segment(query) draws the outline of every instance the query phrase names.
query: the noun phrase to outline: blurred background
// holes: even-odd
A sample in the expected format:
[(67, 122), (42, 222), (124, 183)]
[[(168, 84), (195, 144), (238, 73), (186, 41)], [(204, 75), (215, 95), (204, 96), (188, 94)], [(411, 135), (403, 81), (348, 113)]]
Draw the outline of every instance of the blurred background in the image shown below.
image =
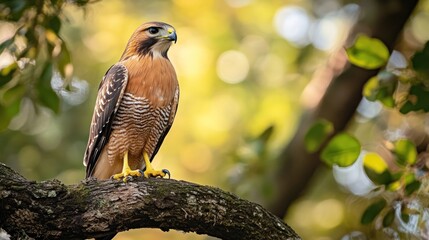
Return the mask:
[[(0, 160), (30, 179), (39, 181), (56, 178), (67, 184), (76, 184), (84, 178), (85, 170), (82, 161), (99, 82), (107, 69), (119, 59), (131, 34), (141, 23), (149, 21), (163, 21), (172, 25), (177, 29), (178, 41), (169, 51), (169, 57), (176, 69), (180, 84), (181, 93), (178, 111), (172, 128), (154, 161), (154, 167), (170, 169), (173, 178), (218, 187), (265, 206), (275, 194), (272, 177), (278, 165), (276, 158), (295, 132), (301, 113), (317, 105), (332, 76), (322, 75), (321, 70), (333, 61), (340, 71), (347, 61), (342, 52), (352, 27), (359, 19), (362, 6), (359, 1), (337, 0), (162, 0), (158, 1), (104, 0), (88, 4), (84, 10), (75, 6), (67, 6), (64, 11), (67, 21), (62, 23), (60, 35), (68, 45), (74, 72), (71, 82), (71, 91), (62, 90), (63, 81), (58, 73), (53, 75), (51, 85), (60, 97), (61, 103), (58, 115), (47, 108), (36, 107), (30, 98), (21, 98), (19, 112), (0, 135)], [(370, 232), (372, 228), (359, 225), (360, 216), (366, 204), (366, 198), (358, 197), (360, 184), (345, 183), (337, 184), (330, 169), (322, 166), (311, 182), (309, 190), (291, 206), (285, 218), (287, 223), (304, 239), (329, 240), (359, 232)], [(368, 146), (388, 134), (396, 134), (379, 122), (389, 120), (387, 125), (401, 129), (393, 114), (376, 103), (363, 102), (349, 130)], [(429, 1), (422, 1), (408, 22), (399, 49), (419, 49), (429, 38)], [(165, 233), (159, 230), (142, 229), (119, 233), (115, 239), (214, 239), (206, 236), (172, 231)], [(0, 22), (0, 43), (12, 35), (17, 26), (6, 22)], [(0, 67), (9, 64), (12, 58), (4, 52), (0, 57)], [(398, 52), (398, 58), (406, 63), (406, 57)], [(406, 123), (425, 124), (413, 119)]]

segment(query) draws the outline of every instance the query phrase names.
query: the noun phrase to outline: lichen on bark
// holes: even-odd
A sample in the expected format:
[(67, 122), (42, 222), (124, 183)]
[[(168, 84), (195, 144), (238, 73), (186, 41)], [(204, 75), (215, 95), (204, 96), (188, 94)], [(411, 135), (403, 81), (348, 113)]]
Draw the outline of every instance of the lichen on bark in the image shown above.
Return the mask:
[(126, 183), (114, 180), (98, 181), (93, 179), (85, 180), (78, 184), (66, 186), (57, 180), (51, 180), (38, 183), (33, 181), (29, 181), (5, 165), (0, 163), (0, 227), (10, 234), (13, 238), (56, 239), (77, 239), (98, 237), (134, 228), (158, 228), (165, 231), (172, 229), (209, 235), (229, 240), (244, 239), (301, 239), (298, 235), (286, 224), (260, 206), (237, 197), (220, 189), (187, 182), (168, 179), (153, 179), (135, 178)]

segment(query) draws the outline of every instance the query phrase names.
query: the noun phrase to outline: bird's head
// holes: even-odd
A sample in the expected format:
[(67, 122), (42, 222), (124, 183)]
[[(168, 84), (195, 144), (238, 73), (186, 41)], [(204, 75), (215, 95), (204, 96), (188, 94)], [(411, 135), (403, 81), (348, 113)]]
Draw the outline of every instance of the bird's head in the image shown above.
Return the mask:
[(157, 56), (167, 57), (167, 53), (172, 43), (177, 41), (177, 37), (176, 30), (171, 25), (161, 22), (149, 22), (141, 25), (133, 34), (130, 39), (123, 55), (121, 58), (123, 60), (134, 55), (144, 56), (149, 54), (153, 57), (159, 57)]

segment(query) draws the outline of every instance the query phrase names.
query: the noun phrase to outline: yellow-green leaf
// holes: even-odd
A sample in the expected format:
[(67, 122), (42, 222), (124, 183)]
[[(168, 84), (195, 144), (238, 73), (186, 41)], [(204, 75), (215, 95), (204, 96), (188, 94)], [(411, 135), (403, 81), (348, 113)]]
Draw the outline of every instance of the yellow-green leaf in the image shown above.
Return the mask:
[(324, 119), (323, 119), (316, 121), (310, 128), (307, 132), (304, 138), (305, 147), (308, 152), (313, 153), (317, 151), (320, 147), (321, 145), (334, 130), (334, 127), (332, 123)]
[[(370, 152), (365, 155), (363, 160), (364, 164), (364, 169), (367, 175), (374, 183), (379, 184), (388, 184), (392, 182), (392, 176), (384, 159), (376, 153)], [(395, 184), (393, 182), (392, 188), (395, 188)]]
[(364, 86), (363, 90), (363, 94), (368, 100), (372, 101), (376, 101), (377, 99), (377, 94), (379, 90), (379, 84), (377, 76), (373, 76), (368, 80)]
[(380, 174), (384, 172), (387, 168), (387, 165), (385, 161), (376, 153), (370, 152), (371, 153), (367, 153), (364, 158), (364, 166), (369, 168), (373, 170), (376, 173)]
[(402, 139), (395, 142), (393, 152), (396, 156), (396, 161), (399, 165), (404, 166), (415, 163), (417, 158), (417, 151), (415, 146), (410, 140), (406, 139)]
[(387, 190), (394, 192), (399, 190), (400, 188), (401, 190), (402, 185), (401, 181), (397, 180), (399, 181), (395, 181), (391, 183), (387, 186)]
[(387, 47), (386, 47), (384, 43), (377, 39), (368, 37), (364, 35), (360, 35), (356, 40), (353, 46), (352, 46), (346, 50), (349, 60), (353, 64), (360, 67), (367, 69), (375, 69), (379, 68), (383, 66), (387, 63), (389, 56), (389, 51)]
[(360, 144), (358, 140), (352, 136), (346, 133), (340, 133), (333, 137), (327, 145), (323, 150), (321, 154), (321, 159), (326, 163), (331, 166), (333, 165), (337, 165), (341, 167), (346, 167), (352, 165), (357, 159), (360, 153), (361, 148)]

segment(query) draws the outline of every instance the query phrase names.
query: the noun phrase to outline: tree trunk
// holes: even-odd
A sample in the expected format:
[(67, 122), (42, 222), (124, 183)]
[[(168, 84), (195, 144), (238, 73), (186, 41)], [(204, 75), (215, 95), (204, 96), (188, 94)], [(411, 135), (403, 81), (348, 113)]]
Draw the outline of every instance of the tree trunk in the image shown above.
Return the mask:
[[(313, 175), (320, 165), (319, 151), (313, 154), (308, 153), (305, 148), (303, 139), (310, 126), (319, 119), (325, 119), (332, 122), (335, 128), (335, 134), (344, 130), (352, 118), (362, 98), (362, 88), (369, 79), (377, 74), (379, 70), (367, 70), (355, 66), (351, 66), (333, 80), (316, 109), (307, 112), (302, 117), (297, 131), (291, 141), (282, 152), (279, 157), (281, 165), (278, 169), (276, 180), (277, 187), (276, 188), (277, 197), (268, 208), (271, 212), (280, 217), (283, 217), (291, 203), (299, 197), (307, 187)], [(379, 39), (392, 51), (396, 41), (399, 37), (404, 26), (419, 0), (369, 0), (361, 2), (362, 6), (363, 17), (352, 35), (353, 36), (360, 32), (364, 32), (372, 37)]]
[(131, 179), (127, 182), (112, 180), (102, 181), (86, 180), (76, 185), (63, 185), (59, 180), (52, 180), (40, 182), (29, 181), (5, 165), (0, 162), (0, 227), (6, 231), (14, 239), (79, 239), (97, 237), (134, 228), (159, 228), (164, 231), (174, 229), (201, 234), (205, 234), (223, 239), (301, 239), (288, 225), (258, 205), (238, 198), (217, 188), (199, 185), (187, 182), (167, 179), (151, 179), (137, 178)]

